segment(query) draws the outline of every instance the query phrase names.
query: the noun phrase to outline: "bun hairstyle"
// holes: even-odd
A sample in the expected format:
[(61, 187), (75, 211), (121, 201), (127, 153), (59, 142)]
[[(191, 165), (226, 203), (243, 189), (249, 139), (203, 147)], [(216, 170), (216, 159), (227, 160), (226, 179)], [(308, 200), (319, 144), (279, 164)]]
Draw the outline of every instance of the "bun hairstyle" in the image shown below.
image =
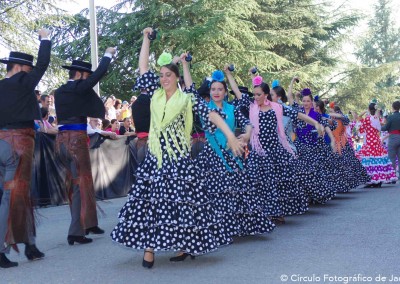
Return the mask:
[(316, 104), (319, 108), (321, 112), (321, 113), (325, 114), (323, 113), (326, 113), (325, 103), (322, 101), (320, 100), (315, 102)]
[(376, 103), (370, 103), (368, 107), (369, 111), (371, 115), (375, 115), (376, 111)]
[(273, 88), (273, 89), (277, 95), (281, 100), (284, 103), (286, 103), (288, 100), (285, 90), (280, 86), (277, 86)]
[(306, 88), (302, 90), (301, 93), (302, 98), (304, 97), (308, 97), (312, 100), (310, 101), (313, 101), (313, 96), (311, 90), (308, 88)]

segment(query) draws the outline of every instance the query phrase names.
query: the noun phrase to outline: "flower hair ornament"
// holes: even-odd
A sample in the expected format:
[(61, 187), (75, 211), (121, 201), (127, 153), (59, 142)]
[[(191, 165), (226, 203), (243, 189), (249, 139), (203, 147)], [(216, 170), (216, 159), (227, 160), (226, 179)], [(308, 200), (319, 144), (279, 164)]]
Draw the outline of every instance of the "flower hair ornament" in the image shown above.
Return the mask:
[(329, 104), (329, 108), (334, 109), (335, 105), (335, 102), (330, 102)]
[(159, 57), (157, 61), (157, 64), (161, 67), (167, 65), (171, 63), (173, 59), (172, 54), (169, 53), (164, 51)]
[(314, 102), (318, 102), (319, 101), (319, 97), (317, 94), (314, 98)]
[(278, 80), (273, 80), (272, 85), (271, 83), (271, 88), (274, 88), (280, 86), (280, 81)]
[(222, 82), (225, 80), (225, 76), (223, 72), (221, 70), (217, 70), (213, 72), (211, 77), (211, 81), (215, 81)]
[(302, 90), (301, 93), (302, 96), (307, 96), (312, 94), (311, 90), (308, 88), (306, 88)]
[(262, 77), (258, 75), (259, 76), (255, 76), (252, 80), (253, 87), (258, 86), (259, 86), (263, 83), (263, 79)]

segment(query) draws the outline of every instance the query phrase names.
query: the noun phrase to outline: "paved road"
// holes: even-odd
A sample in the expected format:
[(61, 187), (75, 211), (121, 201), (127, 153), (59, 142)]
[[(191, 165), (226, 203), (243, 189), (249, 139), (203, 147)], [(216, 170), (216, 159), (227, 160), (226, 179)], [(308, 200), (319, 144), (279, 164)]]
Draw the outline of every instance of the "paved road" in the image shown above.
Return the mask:
[(390, 185), (380, 189), (359, 189), (339, 196), (325, 205), (313, 206), (307, 214), (288, 218), (286, 224), (278, 227), (273, 233), (263, 236), (238, 238), (233, 245), (223, 248), (213, 253), (180, 263), (170, 263), (169, 258), (173, 253), (157, 253), (154, 269), (148, 270), (141, 267), (142, 252), (133, 251), (112, 243), (108, 234), (117, 222), (117, 215), (126, 198), (117, 199), (99, 203), (106, 213), (100, 220), (101, 227), (107, 231), (107, 236), (95, 236), (92, 244), (68, 246), (66, 237), (69, 220), (69, 211), (67, 206), (38, 209), (40, 220), (38, 227), (38, 247), (46, 253), (46, 259), (32, 262), (27, 261), (23, 254), (18, 255), (13, 251), (10, 258), (19, 262), (19, 267), (10, 269), (0, 269), (0, 283), (192, 283), (283, 283), (279, 278), (285, 279), (285, 274), (289, 279), (285, 283), (346, 283), (346, 276), (356, 277), (347, 283), (378, 283), (377, 277), (400, 277), (400, 205), (400, 186)]

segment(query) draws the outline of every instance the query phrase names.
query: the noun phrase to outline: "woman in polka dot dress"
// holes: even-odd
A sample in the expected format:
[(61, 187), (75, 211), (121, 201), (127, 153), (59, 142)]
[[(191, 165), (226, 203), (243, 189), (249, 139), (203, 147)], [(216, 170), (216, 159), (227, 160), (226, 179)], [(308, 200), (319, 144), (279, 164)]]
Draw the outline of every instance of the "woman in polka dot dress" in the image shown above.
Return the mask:
[(308, 122), (316, 126), (320, 133), (324, 133), (322, 127), (315, 121), (292, 109), (283, 107), (279, 103), (274, 103), (268, 100), (267, 96), (270, 92), (268, 84), (264, 83), (259, 75), (253, 78), (254, 104), (247, 94), (238, 94), (237, 97), (242, 105), (248, 107), (250, 114), (250, 121), (254, 127), (251, 139), (251, 151), (245, 165), (246, 170), (250, 184), (254, 188), (258, 188), (265, 191), (267, 202), (265, 210), (267, 214), (274, 217), (279, 222), (284, 222), (283, 216), (302, 214), (308, 210), (308, 199), (301, 185), (301, 175), (292, 149), (287, 141), (283, 125), (283, 116), (289, 116), (293, 121), (299, 118)]
[(376, 104), (371, 102), (368, 109), (369, 113), (365, 118), (361, 120), (360, 132), (366, 134), (365, 141), (362, 147), (357, 153), (358, 158), (361, 159), (361, 164), (365, 167), (368, 174), (371, 178), (371, 181), (367, 183), (367, 187), (381, 187), (382, 183), (389, 183), (397, 180), (395, 171), (388, 156), (387, 150), (382, 145), (380, 138), (380, 131), (381, 127), (379, 113), (380, 112), (375, 110)]
[[(190, 135), (192, 128), (192, 109), (200, 115), (205, 124), (205, 128), (212, 133), (215, 129), (212, 122), (228, 136), (227, 143), (235, 155), (241, 155), (243, 150), (239, 142), (221, 117), (215, 111), (211, 111), (200, 99), (193, 94), (185, 94), (176, 87), (180, 72), (177, 65), (168, 60), (168, 55), (159, 58), (158, 63), (162, 66), (160, 72), (160, 78), (148, 70), (148, 63), (150, 42), (147, 36), (152, 33), (152, 28), (147, 28), (143, 31), (144, 37), (139, 62), (140, 75), (139, 79), (141, 87), (145, 88), (151, 97), (151, 123), (149, 135), (149, 150), (146, 155), (145, 159), (136, 171), (136, 180), (129, 193), (127, 201), (119, 213), (119, 222), (110, 235), (113, 240), (127, 247), (145, 251), (142, 265), (150, 269), (154, 263), (154, 251), (176, 250), (181, 252), (178, 256), (171, 258), (171, 261), (182, 261), (187, 257), (206, 253), (214, 250), (223, 245), (229, 244), (231, 240), (221, 224), (214, 206), (202, 181), (205, 177), (200, 169), (196, 167), (190, 157)], [(190, 76), (188, 67), (183, 59), (184, 76)], [(161, 86), (157, 85), (160, 80)]]
[[(263, 192), (258, 189), (253, 189), (249, 187), (243, 167), (243, 159), (238, 157), (234, 157), (230, 151), (226, 149), (226, 140), (219, 129), (213, 134), (206, 131), (207, 143), (202, 151), (196, 159), (196, 164), (204, 171), (207, 178), (206, 183), (210, 194), (222, 219), (226, 230), (230, 236), (241, 236), (261, 234), (272, 231), (275, 225), (264, 211), (265, 201)], [(224, 75), (222, 71), (217, 70), (213, 73), (210, 88), (211, 100), (207, 105), (213, 109), (221, 109), (226, 116), (225, 120), (233, 132), (236, 126), (242, 127), (246, 132), (239, 137), (246, 146), (250, 138), (252, 127), (249, 120), (244, 117), (239, 108), (233, 106), (225, 101), (228, 90)], [(240, 92), (229, 70), (225, 66), (225, 71), (230, 82), (230, 86), (234, 92)]]
[(302, 107), (292, 100), (291, 94), (289, 94), (289, 100), (295, 109), (304, 114), (312, 118), (321, 124), (330, 138), (330, 145), (326, 144), (325, 140), (323, 136), (318, 136), (313, 125), (307, 124), (300, 122), (296, 125), (296, 136), (295, 144), (297, 149), (299, 162), (303, 171), (307, 172), (306, 176), (309, 183), (306, 189), (311, 203), (318, 203), (323, 204), (334, 197), (337, 191), (335, 177), (339, 176), (339, 171), (330, 165), (330, 160), (332, 157), (332, 151), (335, 147), (334, 138), (331, 132), (328, 120), (322, 117), (322, 115), (316, 112), (313, 107), (313, 97), (310, 89), (304, 89), (301, 94), (302, 100)]
[(339, 106), (334, 106), (334, 112), (330, 114), (335, 120), (338, 126), (333, 132), (335, 139), (336, 151), (339, 156), (339, 164), (336, 165), (336, 167), (344, 169), (339, 178), (341, 182), (345, 181), (346, 187), (342, 190), (337, 191), (339, 192), (347, 192), (357, 187), (370, 181), (370, 177), (368, 175), (366, 169), (362, 165), (355, 155), (354, 151), (352, 147), (348, 142), (346, 130), (346, 126), (350, 124), (349, 118), (343, 114)]

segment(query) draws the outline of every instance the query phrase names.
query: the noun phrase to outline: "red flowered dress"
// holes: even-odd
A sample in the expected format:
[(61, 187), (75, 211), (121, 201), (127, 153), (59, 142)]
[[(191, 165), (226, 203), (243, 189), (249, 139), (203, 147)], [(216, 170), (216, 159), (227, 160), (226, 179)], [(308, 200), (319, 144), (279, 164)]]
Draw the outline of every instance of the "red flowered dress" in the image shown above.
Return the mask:
[(360, 133), (365, 133), (365, 142), (359, 152), (357, 152), (357, 156), (361, 161), (362, 165), (366, 168), (367, 172), (371, 177), (371, 183), (376, 184), (381, 182), (386, 183), (397, 180), (396, 174), (389, 159), (387, 151), (383, 146), (380, 137), (380, 130), (381, 126), (378, 118), (369, 115), (361, 121)]

